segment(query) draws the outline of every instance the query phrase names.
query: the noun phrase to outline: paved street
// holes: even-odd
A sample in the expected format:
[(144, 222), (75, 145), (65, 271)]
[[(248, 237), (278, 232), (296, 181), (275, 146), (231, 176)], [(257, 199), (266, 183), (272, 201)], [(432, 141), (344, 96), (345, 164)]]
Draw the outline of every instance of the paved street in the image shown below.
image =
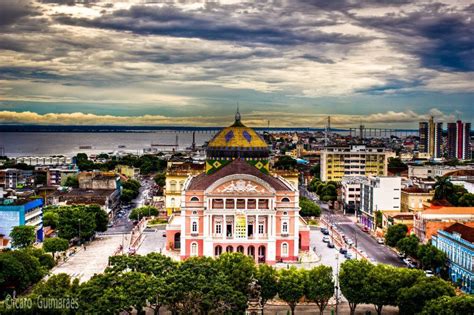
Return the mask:
[(137, 254), (142, 255), (146, 255), (150, 253), (155, 252), (161, 253), (166, 245), (166, 237), (162, 236), (165, 231), (165, 226), (158, 226), (160, 227), (149, 229), (151, 228), (147, 228), (144, 232), (144, 239), (141, 245), (137, 250)]

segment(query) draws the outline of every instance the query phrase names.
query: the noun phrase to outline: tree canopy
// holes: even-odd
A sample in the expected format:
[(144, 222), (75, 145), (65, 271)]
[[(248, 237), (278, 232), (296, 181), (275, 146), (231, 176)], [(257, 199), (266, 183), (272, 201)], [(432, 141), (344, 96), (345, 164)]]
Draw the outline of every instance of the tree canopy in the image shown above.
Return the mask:
[(391, 247), (395, 247), (399, 241), (405, 237), (408, 231), (408, 227), (404, 224), (398, 224), (390, 226), (387, 230), (387, 232), (385, 235), (385, 243)]
[(30, 246), (34, 243), (36, 239), (35, 228), (34, 226), (20, 225), (22, 226), (16, 226), (11, 230), (10, 235), (12, 246), (18, 248), (25, 248)]

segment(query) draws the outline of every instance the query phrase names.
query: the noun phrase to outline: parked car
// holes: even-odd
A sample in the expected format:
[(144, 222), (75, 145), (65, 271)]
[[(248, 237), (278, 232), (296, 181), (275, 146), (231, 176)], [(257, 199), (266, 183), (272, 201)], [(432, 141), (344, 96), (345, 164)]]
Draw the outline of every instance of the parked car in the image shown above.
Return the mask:
[(322, 234), (327, 235), (329, 235), (329, 232), (327, 228), (323, 228), (322, 226), (321, 230)]
[(346, 244), (351, 245), (353, 245), (354, 244), (352, 240), (350, 238), (346, 238), (345, 240)]
[(327, 247), (330, 248), (334, 248), (335, 247), (333, 242), (329, 241), (327, 244)]
[(343, 254), (344, 256), (347, 252), (347, 249), (342, 247), (339, 249), (339, 253)]
[(400, 252), (396, 255), (402, 260), (406, 257), (405, 253), (401, 252)]
[(414, 268), (416, 267), (412, 260), (409, 258), (404, 259), (403, 261), (409, 269), (410, 268)]
[(377, 243), (380, 244), (384, 244), (384, 238), (378, 237), (377, 239)]
[(433, 277), (434, 275), (433, 271), (431, 270), (425, 270), (425, 275), (428, 277)]
[(324, 236), (322, 240), (322, 241), (326, 243), (330, 242), (330, 240), (329, 236)]
[(353, 258), (353, 254), (351, 252), (347, 251), (344, 257), (347, 259), (348, 259), (348, 260)]
[(362, 229), (362, 231), (368, 233), (369, 231), (368, 227), (367, 226), (363, 226)]

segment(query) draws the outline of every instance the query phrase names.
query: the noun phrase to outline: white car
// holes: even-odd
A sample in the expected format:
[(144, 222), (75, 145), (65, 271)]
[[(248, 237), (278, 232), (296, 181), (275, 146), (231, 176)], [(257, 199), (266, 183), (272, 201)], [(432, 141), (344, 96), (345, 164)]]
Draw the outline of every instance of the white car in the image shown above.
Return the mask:
[(322, 241), (326, 243), (329, 243), (330, 241), (329, 235), (328, 237), (327, 235), (323, 237)]
[(378, 239), (377, 237), (377, 243), (380, 244), (384, 244), (384, 238), (379, 237)]
[(433, 271), (431, 270), (425, 270), (425, 273), (426, 277), (433, 277), (434, 275)]

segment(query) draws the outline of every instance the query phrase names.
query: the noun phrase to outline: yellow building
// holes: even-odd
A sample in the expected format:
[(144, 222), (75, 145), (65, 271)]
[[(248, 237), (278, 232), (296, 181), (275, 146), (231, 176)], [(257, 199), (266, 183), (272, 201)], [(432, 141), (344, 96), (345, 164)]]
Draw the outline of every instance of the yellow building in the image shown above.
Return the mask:
[(198, 175), (204, 171), (204, 164), (197, 164), (188, 162), (178, 161), (169, 161), (167, 165), (166, 176), (166, 183), (164, 191), (165, 201), (165, 207), (168, 215), (171, 215), (173, 212), (180, 211), (181, 197), (183, 189), (184, 183), (190, 175)]
[(381, 147), (368, 147), (364, 145), (350, 145), (352, 146), (336, 147), (327, 147), (321, 151), (321, 173), (320, 177), (322, 181), (335, 181), (340, 182), (342, 177), (353, 176), (359, 176), (363, 175), (368, 176), (387, 176), (388, 166), (388, 157), (393, 156), (393, 152), (389, 151)]
[(424, 203), (425, 203), (433, 199), (434, 194), (434, 190), (429, 191), (429, 190), (422, 189), (417, 187), (411, 187), (402, 189), (401, 194), (401, 212), (415, 212), (424, 210)]
[(118, 165), (115, 167), (115, 171), (120, 174), (127, 177), (128, 178), (134, 178), (139, 175), (141, 169), (126, 165)]

